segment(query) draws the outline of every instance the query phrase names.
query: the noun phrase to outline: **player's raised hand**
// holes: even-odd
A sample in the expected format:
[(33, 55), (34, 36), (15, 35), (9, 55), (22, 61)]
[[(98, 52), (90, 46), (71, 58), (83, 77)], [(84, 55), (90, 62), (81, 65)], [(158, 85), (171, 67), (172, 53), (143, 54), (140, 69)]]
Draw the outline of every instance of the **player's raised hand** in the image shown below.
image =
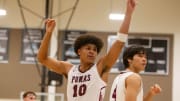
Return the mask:
[(134, 10), (136, 6), (137, 2), (136, 0), (127, 0), (127, 10), (132, 13)]
[(48, 32), (52, 33), (55, 27), (56, 23), (54, 19), (47, 19), (45, 22), (46, 28), (46, 32)]

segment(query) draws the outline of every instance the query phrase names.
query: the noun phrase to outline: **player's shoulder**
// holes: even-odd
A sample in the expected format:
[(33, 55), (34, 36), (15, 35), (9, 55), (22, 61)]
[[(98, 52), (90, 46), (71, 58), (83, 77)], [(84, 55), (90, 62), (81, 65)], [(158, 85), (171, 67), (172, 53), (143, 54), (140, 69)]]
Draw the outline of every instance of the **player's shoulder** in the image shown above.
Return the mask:
[(140, 75), (137, 73), (133, 73), (126, 78), (130, 80), (131, 80), (135, 81), (133, 80), (138, 80), (138, 81), (142, 79)]
[(133, 74), (127, 77), (125, 83), (126, 81), (126, 86), (134, 89), (139, 89), (140, 86), (142, 82), (141, 77), (139, 74), (135, 73), (133, 73)]

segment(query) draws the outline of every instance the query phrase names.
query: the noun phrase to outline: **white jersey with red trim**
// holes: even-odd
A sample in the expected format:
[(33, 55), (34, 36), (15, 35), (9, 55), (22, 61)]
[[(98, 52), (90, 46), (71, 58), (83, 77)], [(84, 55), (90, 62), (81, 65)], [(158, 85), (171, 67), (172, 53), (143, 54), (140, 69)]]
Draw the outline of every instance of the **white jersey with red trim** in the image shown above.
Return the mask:
[[(126, 90), (125, 85), (125, 81), (127, 77), (133, 74), (133, 72), (122, 71), (115, 79), (112, 85), (110, 96), (110, 100), (108, 101), (125, 101), (125, 94)], [(143, 85), (141, 80), (141, 86), (138, 94), (137, 97), (136, 101), (143, 101)]]
[(68, 101), (103, 101), (104, 96), (105, 94), (105, 90), (106, 84), (101, 78), (98, 73), (96, 64), (95, 64), (87, 71), (83, 73), (79, 71), (79, 67), (78, 65), (74, 65), (71, 69), (68, 74), (68, 78), (67, 91), (67, 97)]

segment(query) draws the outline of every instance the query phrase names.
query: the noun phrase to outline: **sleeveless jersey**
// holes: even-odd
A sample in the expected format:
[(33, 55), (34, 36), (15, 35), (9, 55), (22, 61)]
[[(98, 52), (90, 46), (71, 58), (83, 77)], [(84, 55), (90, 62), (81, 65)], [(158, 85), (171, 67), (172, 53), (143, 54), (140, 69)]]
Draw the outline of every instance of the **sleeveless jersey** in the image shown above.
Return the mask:
[[(115, 79), (112, 85), (110, 96), (110, 100), (108, 101), (125, 101), (125, 94), (126, 90), (125, 85), (125, 81), (127, 77), (133, 74), (133, 72), (122, 71)], [(137, 97), (136, 101), (143, 101), (143, 85), (141, 80), (141, 86), (138, 94)]]
[(83, 73), (79, 71), (79, 66), (75, 65), (71, 68), (68, 74), (68, 78), (67, 91), (67, 97), (68, 101), (103, 101), (103, 100), (105, 93), (105, 88), (106, 84), (101, 78), (98, 73), (96, 64), (95, 64), (87, 71)]

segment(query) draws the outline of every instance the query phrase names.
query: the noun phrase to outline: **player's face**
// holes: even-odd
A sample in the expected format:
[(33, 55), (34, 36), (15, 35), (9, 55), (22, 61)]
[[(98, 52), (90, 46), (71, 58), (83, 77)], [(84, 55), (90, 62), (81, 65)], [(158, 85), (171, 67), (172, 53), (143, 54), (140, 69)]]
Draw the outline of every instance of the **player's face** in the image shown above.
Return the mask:
[(141, 54), (135, 54), (133, 58), (130, 63), (130, 66), (133, 67), (133, 68), (135, 72), (139, 72), (145, 69), (145, 68), (147, 64), (147, 56), (145, 54), (139, 53)]
[(79, 55), (82, 62), (93, 63), (94, 63), (95, 60), (97, 55), (97, 49), (95, 45), (93, 44), (88, 44), (86, 45), (85, 45), (78, 50), (78, 55)]
[(36, 96), (35, 96), (32, 94), (28, 94), (24, 99), (24, 101), (36, 101)]

